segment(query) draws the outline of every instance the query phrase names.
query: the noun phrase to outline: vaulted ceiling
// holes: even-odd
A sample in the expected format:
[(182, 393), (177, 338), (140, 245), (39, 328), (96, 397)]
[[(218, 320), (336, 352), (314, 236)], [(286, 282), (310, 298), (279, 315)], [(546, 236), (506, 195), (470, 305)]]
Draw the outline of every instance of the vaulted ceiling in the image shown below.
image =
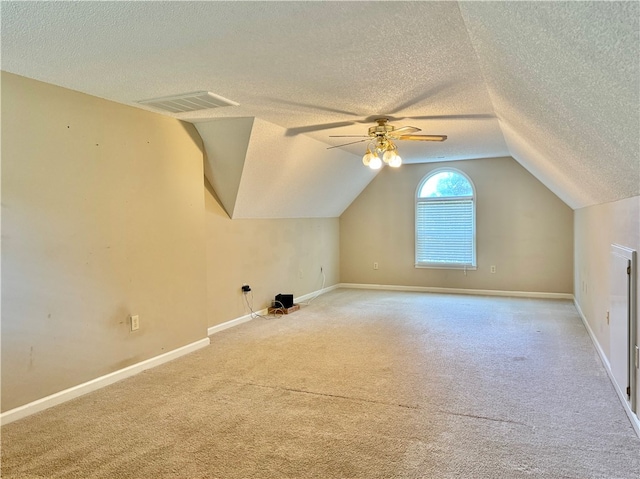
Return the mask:
[(577, 208), (640, 195), (640, 4), (636, 2), (38, 2), (0, 2), (2, 27), (1, 68), (10, 72), (140, 108), (139, 100), (207, 90), (239, 104), (189, 113), (163, 113), (195, 124), (206, 148), (205, 173), (231, 218), (328, 217), (340, 215), (376, 174), (361, 164), (366, 142), (327, 150), (344, 142), (330, 135), (362, 135), (377, 117), (389, 117), (395, 126), (416, 126), (426, 133), (449, 135), (445, 143), (399, 141), (398, 148), (405, 163), (512, 156), (571, 207)]

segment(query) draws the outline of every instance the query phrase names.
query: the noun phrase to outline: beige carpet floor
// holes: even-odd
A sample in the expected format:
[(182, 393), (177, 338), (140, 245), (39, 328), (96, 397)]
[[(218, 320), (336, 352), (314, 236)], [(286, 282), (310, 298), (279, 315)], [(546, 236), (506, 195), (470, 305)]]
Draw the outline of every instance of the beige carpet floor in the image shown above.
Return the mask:
[(640, 444), (571, 301), (566, 301), (353, 290), (338, 289), (290, 315), (267, 320), (259, 318), (213, 336), (210, 347), (2, 428), (2, 478), (423, 478), (516, 479), (520, 478), (627, 479), (640, 478)]

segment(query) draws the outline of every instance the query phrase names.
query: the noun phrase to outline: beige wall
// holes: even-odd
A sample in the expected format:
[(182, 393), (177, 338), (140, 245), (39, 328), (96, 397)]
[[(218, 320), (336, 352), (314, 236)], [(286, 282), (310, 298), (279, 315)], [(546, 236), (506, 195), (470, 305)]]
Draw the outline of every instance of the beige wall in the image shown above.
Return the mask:
[[(207, 337), (203, 175), (202, 152), (194, 128), (179, 121), (2, 72), (2, 410), (4, 411)], [(129, 332), (128, 315), (139, 314), (141, 322), (140, 331)]]
[(609, 357), (609, 327), (606, 320), (606, 314), (610, 307), (610, 276), (611, 244), (615, 243), (640, 252), (640, 196), (575, 210), (575, 298), (605, 354)]
[(205, 193), (207, 252), (207, 310), (209, 327), (249, 314), (241, 289), (242, 283), (248, 283), (252, 287), (253, 309), (258, 311), (269, 306), (277, 293), (290, 293), (297, 297), (319, 290), (322, 286), (321, 266), (326, 277), (325, 288), (339, 282), (339, 222), (337, 218), (291, 219), (242, 219), (230, 220), (208, 186)]
[[(341, 282), (353, 283), (536, 292), (573, 293), (573, 211), (512, 158), (496, 158), (453, 162), (404, 165), (398, 169), (385, 168), (340, 217)], [(414, 267), (415, 217), (415, 195), (417, 187), (423, 177), (432, 170), (444, 166), (453, 167), (466, 173), (474, 181), (477, 197), (477, 271), (468, 271), (418, 268)], [(496, 265), (496, 274), (490, 274), (490, 265)], [(373, 262), (379, 262), (379, 270), (373, 270)]]

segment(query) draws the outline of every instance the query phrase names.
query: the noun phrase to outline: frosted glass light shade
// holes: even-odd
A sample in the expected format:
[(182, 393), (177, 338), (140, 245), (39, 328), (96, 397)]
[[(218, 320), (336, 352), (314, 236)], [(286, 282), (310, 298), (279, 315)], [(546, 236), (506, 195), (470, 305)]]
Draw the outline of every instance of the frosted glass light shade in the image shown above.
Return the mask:
[(368, 147), (365, 154), (363, 157), (363, 163), (365, 166), (369, 166), (372, 159), (375, 155), (371, 152), (369, 148)]
[(395, 155), (389, 162), (389, 166), (392, 167), (396, 168), (401, 166), (402, 162), (402, 160), (400, 156), (399, 155)]
[(369, 164), (369, 167), (372, 169), (380, 169), (382, 165), (382, 161), (378, 156), (374, 156), (371, 160)]
[(383, 159), (384, 163), (389, 164), (392, 162), (396, 155), (397, 157), (395, 150), (391, 149), (388, 150), (383, 153)]

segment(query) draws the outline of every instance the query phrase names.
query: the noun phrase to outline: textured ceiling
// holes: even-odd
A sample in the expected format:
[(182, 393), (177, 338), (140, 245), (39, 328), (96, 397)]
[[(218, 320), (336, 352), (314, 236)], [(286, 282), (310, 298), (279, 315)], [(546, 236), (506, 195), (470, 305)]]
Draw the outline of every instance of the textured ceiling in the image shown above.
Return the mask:
[(506, 8), (500, 4), (467, 2), (460, 5), (471, 39), (477, 51), (480, 64), (511, 155), (533, 173), (572, 208), (611, 201), (640, 194), (640, 47), (639, 28), (640, 2), (512, 2)]
[[(169, 116), (196, 123), (207, 148), (209, 173), (222, 187), (232, 217), (338, 216), (374, 176), (359, 163), (365, 144), (326, 150), (343, 142), (328, 136), (363, 134), (376, 116), (392, 116), (393, 124), (417, 126), (425, 133), (446, 134), (450, 138), (444, 143), (402, 142), (397, 146), (405, 162), (437, 161), (512, 155), (573, 208), (640, 194), (638, 96), (638, 2), (32, 2), (2, 2), (2, 69), (132, 106), (139, 100), (197, 91), (211, 91), (241, 105)], [(220, 130), (205, 123), (226, 118), (253, 118), (249, 142), (233, 143), (247, 131), (247, 122), (224, 121), (230, 154), (205, 133)], [(246, 157), (236, 154), (246, 148)]]

